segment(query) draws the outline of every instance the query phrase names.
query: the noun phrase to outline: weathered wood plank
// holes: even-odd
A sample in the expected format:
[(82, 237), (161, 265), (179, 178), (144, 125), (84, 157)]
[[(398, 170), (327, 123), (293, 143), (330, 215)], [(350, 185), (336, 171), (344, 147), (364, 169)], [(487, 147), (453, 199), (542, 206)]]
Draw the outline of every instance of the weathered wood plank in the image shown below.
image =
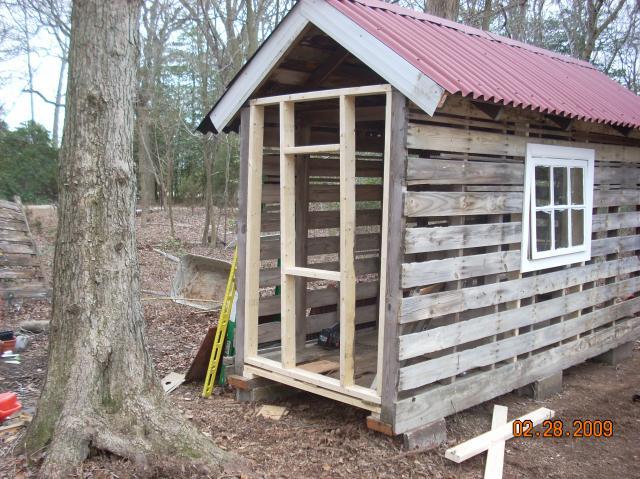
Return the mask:
[(524, 157), (526, 152), (526, 144), (532, 142), (544, 144), (594, 149), (598, 160), (607, 161), (638, 162), (640, 158), (640, 148), (636, 147), (609, 145), (594, 143), (586, 143), (537, 138), (533, 139), (523, 136), (504, 134), (428, 125), (409, 124), (408, 133), (408, 148), (428, 150), (506, 156)]
[(497, 223), (440, 227), (429, 227), (407, 228), (405, 236), (405, 252), (409, 254), (467, 248), (490, 246), (515, 243), (521, 243), (522, 226), (520, 222), (513, 222), (509, 223)]
[(0, 257), (0, 266), (27, 266), (32, 267), (39, 266), (39, 260), (37, 256), (33, 254), (2, 254)]
[(640, 205), (640, 189), (622, 189), (618, 190), (595, 190), (594, 194), (593, 205), (594, 208), (602, 207), (625, 206), (631, 206)]
[[(374, 257), (371, 258), (363, 258), (355, 261), (355, 269), (356, 275), (379, 273), (380, 258)], [(280, 284), (280, 268), (269, 268), (260, 270), (260, 287), (263, 288), (276, 286)], [(322, 263), (316, 263), (308, 265), (309, 268), (339, 272), (339, 262), (324, 262)]]
[[(312, 157), (309, 162), (309, 175), (312, 177), (333, 177), (337, 178), (340, 176), (339, 169), (339, 158), (322, 158)], [(379, 160), (372, 160), (358, 159), (356, 162), (356, 177), (367, 177), (372, 178), (381, 177), (383, 172), (383, 163)], [(264, 175), (272, 177), (278, 177), (280, 173), (279, 170), (279, 157), (276, 155), (265, 155), (264, 170)]]
[[(310, 256), (337, 253), (339, 252), (339, 236), (324, 236), (308, 238), (308, 255)], [(356, 234), (355, 247), (355, 252), (375, 252), (379, 251), (380, 245), (380, 235), (374, 233), (370, 234)], [(275, 235), (267, 238), (263, 238), (261, 242), (261, 260), (275, 259), (280, 257), (280, 248), (279, 235)]]
[(640, 270), (640, 259), (635, 257), (628, 257), (618, 260), (603, 262), (510, 281), (430, 294), (428, 295), (403, 298), (401, 309), (401, 323), (408, 323), (447, 314), (494, 305), (500, 303), (512, 301), (569, 287), (603, 278), (615, 276)]
[[(418, 253), (499, 245), (521, 243), (521, 222), (511, 222), (509, 223), (497, 223), (439, 227), (407, 228), (405, 236), (405, 243), (406, 253)], [(601, 232), (625, 228), (633, 228), (640, 227), (640, 212), (632, 212), (597, 214), (593, 216), (592, 227), (593, 232)]]
[(396, 414), (394, 420), (394, 432), (398, 434), (465, 409), (511, 391), (541, 378), (546, 377), (611, 349), (622, 343), (628, 342), (640, 337), (640, 323), (636, 320), (620, 321), (613, 327), (604, 329), (551, 349), (518, 361), (502, 365), (492, 370), (469, 375), (448, 385), (443, 385), (396, 402)]
[[(338, 321), (338, 312), (325, 313), (308, 316), (306, 319), (306, 329), (307, 335), (315, 334), (326, 328), (334, 326)], [(261, 344), (280, 340), (281, 328), (279, 322), (276, 321), (268, 323), (259, 324), (258, 340), (260, 345)], [(364, 306), (356, 307), (356, 315), (355, 320), (357, 325), (375, 322), (378, 305), (369, 305)]]
[(405, 201), (404, 212), (407, 217), (476, 215), (521, 213), (523, 206), (523, 194), (515, 192), (492, 193), (476, 192), (420, 192), (410, 191), (405, 194)]
[[(422, 262), (406, 263), (402, 265), (402, 284), (404, 288), (423, 286), (440, 282), (450, 281), (492, 274), (505, 273), (520, 269), (520, 250), (513, 250), (434, 260)], [(592, 257), (640, 249), (640, 235), (634, 236), (621, 236), (592, 240)]]
[(0, 241), (0, 253), (7, 254), (36, 254), (31, 243), (27, 244), (17, 243), (5, 241)]
[(520, 164), (497, 162), (426, 159), (410, 155), (407, 166), (407, 182), (412, 185), (419, 184), (447, 185), (452, 184), (488, 184), (507, 185), (511, 184), (522, 185), (524, 181), (524, 166)]
[[(311, 202), (338, 202), (340, 197), (338, 185), (310, 183), (309, 188), (309, 197)], [(356, 185), (356, 201), (380, 201), (382, 198), (382, 185)], [(280, 183), (271, 183), (263, 186), (263, 203), (280, 203), (279, 193)]]
[[(339, 302), (339, 292), (338, 288), (324, 288), (326, 289), (309, 290), (307, 294), (307, 306), (311, 308), (336, 304)], [(261, 298), (259, 308), (259, 316), (264, 316), (280, 313), (280, 296), (270, 296)], [(371, 298), (377, 297), (378, 291), (378, 281), (373, 282), (359, 283), (356, 286), (356, 300)]]
[[(440, 159), (422, 158), (415, 156), (409, 156), (407, 170), (407, 182), (411, 185), (423, 184), (442, 185), (454, 184), (477, 185), (524, 185), (524, 165), (512, 162), (470, 161), (464, 161), (457, 159)], [(596, 185), (601, 184), (627, 184), (630, 178), (638, 178), (640, 174), (639, 168), (633, 167), (613, 167), (596, 165), (594, 181)]]
[(532, 325), (617, 298), (628, 298), (640, 289), (640, 277), (635, 277), (617, 283), (613, 283), (569, 294), (518, 308), (494, 313), (460, 322), (438, 327), (423, 331), (400, 336), (399, 341), (399, 360), (404, 360), (438, 351), (523, 327)]
[(381, 274), (385, 275), (386, 285), (384, 301), (380, 298), (381, 311), (379, 328), (385, 328), (381, 336), (385, 339), (377, 346), (382, 349), (382, 355), (378, 357), (378, 364), (383, 363), (382, 371), (378, 370), (378, 381), (382, 382), (379, 388), (381, 399), (381, 421), (391, 424), (395, 416), (395, 403), (398, 396), (397, 385), (397, 377), (399, 366), (397, 355), (400, 310), (402, 297), (401, 280), (401, 265), (404, 257), (403, 242), (406, 220), (403, 214), (403, 193), (406, 183), (405, 176), (407, 152), (407, 99), (400, 93), (393, 89), (391, 97), (387, 96), (387, 102), (391, 101), (391, 110), (387, 119), (390, 125), (387, 129), (389, 154), (389, 176), (385, 179), (388, 183), (388, 216), (387, 259), (386, 264), (381, 265)]
[(455, 257), (438, 260), (402, 264), (402, 287), (407, 288), (430, 285), (436, 283), (457, 280), (474, 277), (513, 271), (520, 268), (520, 251), (501, 251), (490, 253)]
[[(314, 229), (337, 228), (340, 224), (340, 212), (337, 210), (329, 211), (309, 211), (309, 229)], [(381, 222), (381, 209), (360, 209), (356, 211), (356, 226), (362, 226), (379, 225)], [(279, 213), (264, 213), (262, 216), (262, 232), (272, 232), (279, 231), (280, 225)]]

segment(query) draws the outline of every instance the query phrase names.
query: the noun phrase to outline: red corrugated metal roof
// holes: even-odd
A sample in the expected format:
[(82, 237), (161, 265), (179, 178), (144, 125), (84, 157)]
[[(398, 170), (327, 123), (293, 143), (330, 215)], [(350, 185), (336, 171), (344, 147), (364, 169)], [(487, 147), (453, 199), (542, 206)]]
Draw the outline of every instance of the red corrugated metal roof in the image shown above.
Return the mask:
[(599, 71), (591, 64), (464, 25), (376, 0), (325, 0), (330, 4), (378, 39), (450, 93), (457, 93), (474, 98), (574, 118), (621, 126), (640, 127), (640, 98)]

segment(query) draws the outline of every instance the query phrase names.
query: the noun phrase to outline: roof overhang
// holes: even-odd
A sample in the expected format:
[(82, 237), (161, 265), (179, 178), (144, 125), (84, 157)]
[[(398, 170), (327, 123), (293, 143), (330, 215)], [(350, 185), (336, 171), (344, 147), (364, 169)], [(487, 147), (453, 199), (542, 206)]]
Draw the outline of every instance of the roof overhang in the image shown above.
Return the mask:
[(438, 105), (445, 90), (439, 85), (400, 56), (386, 45), (339, 11), (323, 0), (300, 0), (288, 14), (231, 82), (227, 89), (198, 128), (202, 132), (212, 131), (219, 132), (224, 130), (240, 109), (283, 59), (309, 25), (315, 26), (347, 50), (428, 114), (432, 115)]

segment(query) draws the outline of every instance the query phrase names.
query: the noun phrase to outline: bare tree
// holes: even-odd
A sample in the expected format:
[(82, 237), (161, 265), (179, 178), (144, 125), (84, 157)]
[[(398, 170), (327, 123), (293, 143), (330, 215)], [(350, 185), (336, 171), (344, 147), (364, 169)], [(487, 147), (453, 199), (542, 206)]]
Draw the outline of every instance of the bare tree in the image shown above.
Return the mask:
[(161, 388), (145, 343), (144, 324), (139, 296), (139, 277), (135, 237), (135, 183), (133, 152), (134, 103), (136, 90), (139, 2), (128, 0), (77, 0), (73, 5), (66, 115), (60, 161), (60, 208), (54, 261), (53, 298), (48, 371), (36, 414), (27, 432), (26, 449), (32, 454), (49, 445), (41, 473), (43, 477), (67, 477), (94, 450), (102, 450), (140, 463), (160, 457), (166, 460), (200, 460), (221, 470), (238, 458), (217, 448), (171, 407)]
[(560, 9), (561, 17), (570, 45), (572, 55), (587, 61), (591, 60), (599, 38), (618, 16), (622, 9), (629, 0), (557, 0)]

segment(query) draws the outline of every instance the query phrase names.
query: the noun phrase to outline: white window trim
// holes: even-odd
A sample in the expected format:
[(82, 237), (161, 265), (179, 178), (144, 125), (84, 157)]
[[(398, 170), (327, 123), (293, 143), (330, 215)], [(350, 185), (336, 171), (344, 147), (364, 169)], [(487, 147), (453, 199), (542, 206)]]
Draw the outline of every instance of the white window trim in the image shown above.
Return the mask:
[[(579, 262), (591, 260), (591, 245), (594, 173), (595, 153), (593, 149), (589, 149), (537, 144), (527, 144), (526, 152), (524, 194), (522, 224), (521, 263), (521, 271), (526, 272), (561, 266)], [(535, 166), (543, 165), (554, 166), (584, 166), (586, 162), (583, 178), (584, 223), (584, 244), (547, 252), (536, 252), (533, 258), (530, 249), (530, 239), (535, 240), (535, 228), (532, 224), (532, 213), (535, 203)], [(552, 231), (555, 226), (551, 225)]]

